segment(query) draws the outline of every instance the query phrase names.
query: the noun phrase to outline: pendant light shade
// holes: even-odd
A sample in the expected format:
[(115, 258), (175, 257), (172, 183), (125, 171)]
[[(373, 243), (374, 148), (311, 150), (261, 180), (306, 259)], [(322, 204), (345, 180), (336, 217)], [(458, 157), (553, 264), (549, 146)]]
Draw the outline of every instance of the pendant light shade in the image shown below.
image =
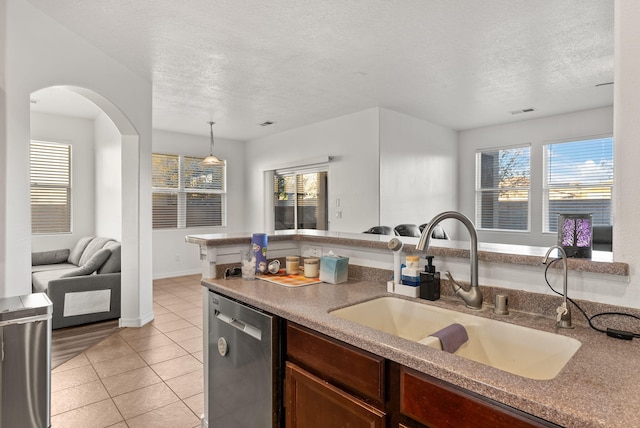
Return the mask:
[(210, 154), (201, 161), (200, 165), (204, 167), (208, 167), (224, 165), (224, 161), (213, 155), (214, 138), (213, 133), (213, 125), (216, 123), (211, 121), (212, 122), (208, 122), (210, 126)]

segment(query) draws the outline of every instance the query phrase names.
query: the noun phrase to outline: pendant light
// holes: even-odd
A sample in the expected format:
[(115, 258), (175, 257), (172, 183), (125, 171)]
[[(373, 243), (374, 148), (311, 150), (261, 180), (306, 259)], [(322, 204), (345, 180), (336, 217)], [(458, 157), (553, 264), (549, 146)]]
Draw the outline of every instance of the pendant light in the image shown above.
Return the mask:
[(204, 167), (220, 166), (224, 165), (224, 161), (213, 155), (214, 138), (213, 133), (213, 126), (216, 122), (211, 121), (207, 123), (209, 123), (210, 127), (210, 154), (205, 158), (201, 161), (200, 165)]

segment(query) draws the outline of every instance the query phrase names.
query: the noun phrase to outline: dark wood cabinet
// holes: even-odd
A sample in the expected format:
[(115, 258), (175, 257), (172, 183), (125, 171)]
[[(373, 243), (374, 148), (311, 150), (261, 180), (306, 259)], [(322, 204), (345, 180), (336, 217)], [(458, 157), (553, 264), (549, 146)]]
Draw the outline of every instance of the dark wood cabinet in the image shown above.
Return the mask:
[(361, 428), (382, 428), (386, 427), (385, 413), (381, 411), (348, 393), (291, 363), (287, 361), (286, 368), (286, 428), (317, 428), (338, 427)]
[(516, 428), (558, 427), (546, 421), (481, 396), (471, 393), (427, 375), (402, 367), (400, 371), (400, 413), (429, 427), (446, 428), (497, 428), (501, 427)]
[(287, 357), (285, 386), (286, 428), (364, 427), (415, 428), (502, 428), (559, 427), (551, 423), (401, 365), (301, 326), (288, 322), (286, 351)]

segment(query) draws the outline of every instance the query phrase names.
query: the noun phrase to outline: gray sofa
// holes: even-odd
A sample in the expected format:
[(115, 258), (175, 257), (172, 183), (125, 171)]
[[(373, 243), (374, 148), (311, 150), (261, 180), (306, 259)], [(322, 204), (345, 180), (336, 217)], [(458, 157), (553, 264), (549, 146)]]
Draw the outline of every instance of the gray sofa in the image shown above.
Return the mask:
[(80, 239), (73, 248), (32, 253), (32, 292), (46, 292), (53, 304), (52, 328), (54, 329), (117, 318), (120, 318), (121, 306), (121, 244), (112, 239), (100, 237), (88, 236)]

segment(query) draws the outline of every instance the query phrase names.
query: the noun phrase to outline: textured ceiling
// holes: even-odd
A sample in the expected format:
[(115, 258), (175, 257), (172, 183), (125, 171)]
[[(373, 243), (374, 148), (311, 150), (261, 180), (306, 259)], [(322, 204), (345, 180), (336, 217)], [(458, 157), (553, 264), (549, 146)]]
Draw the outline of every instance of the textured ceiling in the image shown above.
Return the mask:
[[(610, 105), (614, 102), (612, 87), (594, 85), (613, 81), (613, 2), (600, 0), (330, 0), (326, 1), (256, 0), (28, 0), (37, 7), (149, 81), (153, 87), (153, 128), (207, 135), (209, 119), (215, 121), (217, 136), (246, 140), (377, 106), (389, 108), (459, 130)], [(533, 107), (537, 112), (512, 116), (509, 111)], [(257, 126), (264, 121), (277, 122), (269, 127)]]

